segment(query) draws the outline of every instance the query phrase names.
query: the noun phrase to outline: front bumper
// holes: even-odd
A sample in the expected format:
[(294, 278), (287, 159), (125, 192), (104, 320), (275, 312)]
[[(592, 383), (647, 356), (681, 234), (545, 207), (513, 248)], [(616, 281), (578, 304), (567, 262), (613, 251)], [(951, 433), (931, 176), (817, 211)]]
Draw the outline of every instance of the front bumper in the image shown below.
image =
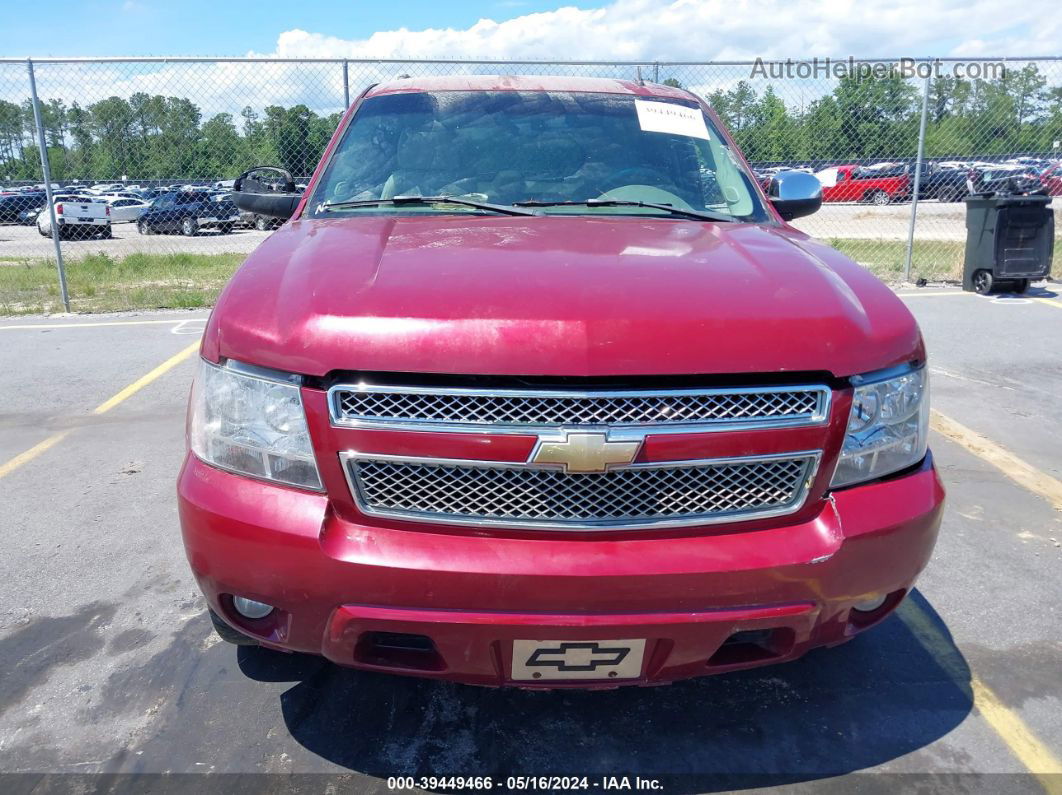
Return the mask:
[[(880, 620), (899, 603), (928, 559), (936, 540), (944, 494), (929, 456), (917, 470), (892, 479), (835, 492), (811, 520), (740, 532), (714, 527), (699, 535), (630, 539), (515, 538), (359, 525), (337, 517), (326, 496), (280, 487), (221, 472), (188, 455), (179, 480), (179, 505), (186, 550), (194, 573), (213, 610), (229, 623), (272, 648), (320, 654), (341, 665), (489, 685), (538, 685), (510, 679), (513, 639), (575, 641), (646, 638), (641, 676), (619, 682), (549, 681), (549, 687), (657, 683), (794, 659), (814, 647), (840, 643)], [(265, 620), (245, 621), (231, 607), (233, 593), (277, 606)], [(885, 604), (873, 613), (854, 613), (853, 604), (888, 594)], [(428, 639), (424, 648), (378, 641), (399, 636)]]

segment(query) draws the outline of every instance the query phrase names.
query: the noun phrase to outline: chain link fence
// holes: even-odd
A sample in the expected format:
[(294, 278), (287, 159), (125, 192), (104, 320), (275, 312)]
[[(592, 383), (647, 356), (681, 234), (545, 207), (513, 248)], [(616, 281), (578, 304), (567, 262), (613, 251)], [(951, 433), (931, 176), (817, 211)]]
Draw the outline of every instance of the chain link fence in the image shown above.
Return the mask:
[[(887, 280), (959, 280), (965, 235), (963, 198), (969, 190), (996, 187), (1015, 177), (1035, 181), (1054, 196), (1062, 193), (1062, 58), (1014, 60), (727, 62), (701, 63), (288, 60), (284, 59), (0, 59), (0, 314), (63, 310), (65, 291), (72, 311), (209, 305), (232, 271), (272, 230), (268, 220), (241, 216), (237, 224), (142, 235), (136, 219), (160, 193), (200, 191), (205, 200), (222, 200), (233, 178), (250, 166), (275, 163), (306, 182), (346, 107), (368, 85), (407, 76), (482, 74), (539, 74), (643, 80), (681, 86), (705, 98), (726, 123), (764, 184), (778, 168), (802, 168), (820, 175), (826, 200), (821, 211), (794, 225), (840, 249)], [(54, 200), (93, 192), (106, 198), (112, 208), (110, 235), (52, 240), (46, 186)], [(68, 286), (59, 283), (58, 262), (64, 265)]]

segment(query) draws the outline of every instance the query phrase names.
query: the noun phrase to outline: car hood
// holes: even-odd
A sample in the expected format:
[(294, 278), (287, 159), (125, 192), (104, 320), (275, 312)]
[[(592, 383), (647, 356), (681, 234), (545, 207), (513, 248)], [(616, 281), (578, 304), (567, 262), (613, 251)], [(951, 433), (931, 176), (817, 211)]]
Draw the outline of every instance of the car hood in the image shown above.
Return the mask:
[(380, 216), (291, 221), (261, 244), (226, 287), (207, 327), (202, 353), (313, 376), (344, 370), (472, 374), (579, 376), (805, 372), (826, 371), (839, 377), (888, 367), (923, 356), (919, 331), (910, 313), (888, 288), (846, 257), (787, 226), (633, 218), (429, 215), (392, 217)]

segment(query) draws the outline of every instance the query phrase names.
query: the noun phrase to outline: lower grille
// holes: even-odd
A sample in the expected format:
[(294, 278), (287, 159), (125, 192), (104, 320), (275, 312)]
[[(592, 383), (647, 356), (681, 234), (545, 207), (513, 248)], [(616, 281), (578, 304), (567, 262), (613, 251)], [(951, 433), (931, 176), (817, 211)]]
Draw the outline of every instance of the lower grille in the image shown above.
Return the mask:
[(382, 456), (344, 456), (353, 494), (364, 512), (372, 515), (455, 524), (490, 524), (514, 527), (569, 529), (627, 529), (713, 523), (792, 513), (800, 508), (819, 458), (816, 452), (762, 458), (672, 462), (665, 465), (635, 465), (602, 473), (569, 475), (559, 470), (488, 462), (441, 460), (407, 460)]

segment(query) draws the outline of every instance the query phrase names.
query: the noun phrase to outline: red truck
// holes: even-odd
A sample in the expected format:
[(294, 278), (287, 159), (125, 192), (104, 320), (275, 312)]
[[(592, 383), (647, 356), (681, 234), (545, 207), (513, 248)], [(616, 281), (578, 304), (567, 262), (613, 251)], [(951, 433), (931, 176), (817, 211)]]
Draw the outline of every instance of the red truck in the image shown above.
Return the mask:
[(820, 171), (817, 175), (823, 185), (823, 202), (868, 202), (881, 206), (910, 197), (911, 191), (911, 179), (906, 166), (890, 164), (878, 166), (839, 165)]
[(303, 196), (284, 171), (247, 173), (235, 185), (233, 200), (242, 210), (290, 219), (259, 246), (224, 289), (206, 327), (189, 410), (189, 449), (177, 485), (186, 553), (220, 636), (232, 642), (321, 655), (344, 666), (493, 686), (596, 688), (658, 683), (791, 660), (814, 648), (844, 642), (885, 619), (907, 595), (935, 544), (944, 495), (927, 446), (927, 356), (916, 323), (899, 298), (861, 267), (786, 223), (819, 208), (819, 180), (796, 171), (775, 176), (765, 196), (714, 112), (683, 89), (615, 80), (463, 76), (399, 80), (367, 89), (346, 113)]

